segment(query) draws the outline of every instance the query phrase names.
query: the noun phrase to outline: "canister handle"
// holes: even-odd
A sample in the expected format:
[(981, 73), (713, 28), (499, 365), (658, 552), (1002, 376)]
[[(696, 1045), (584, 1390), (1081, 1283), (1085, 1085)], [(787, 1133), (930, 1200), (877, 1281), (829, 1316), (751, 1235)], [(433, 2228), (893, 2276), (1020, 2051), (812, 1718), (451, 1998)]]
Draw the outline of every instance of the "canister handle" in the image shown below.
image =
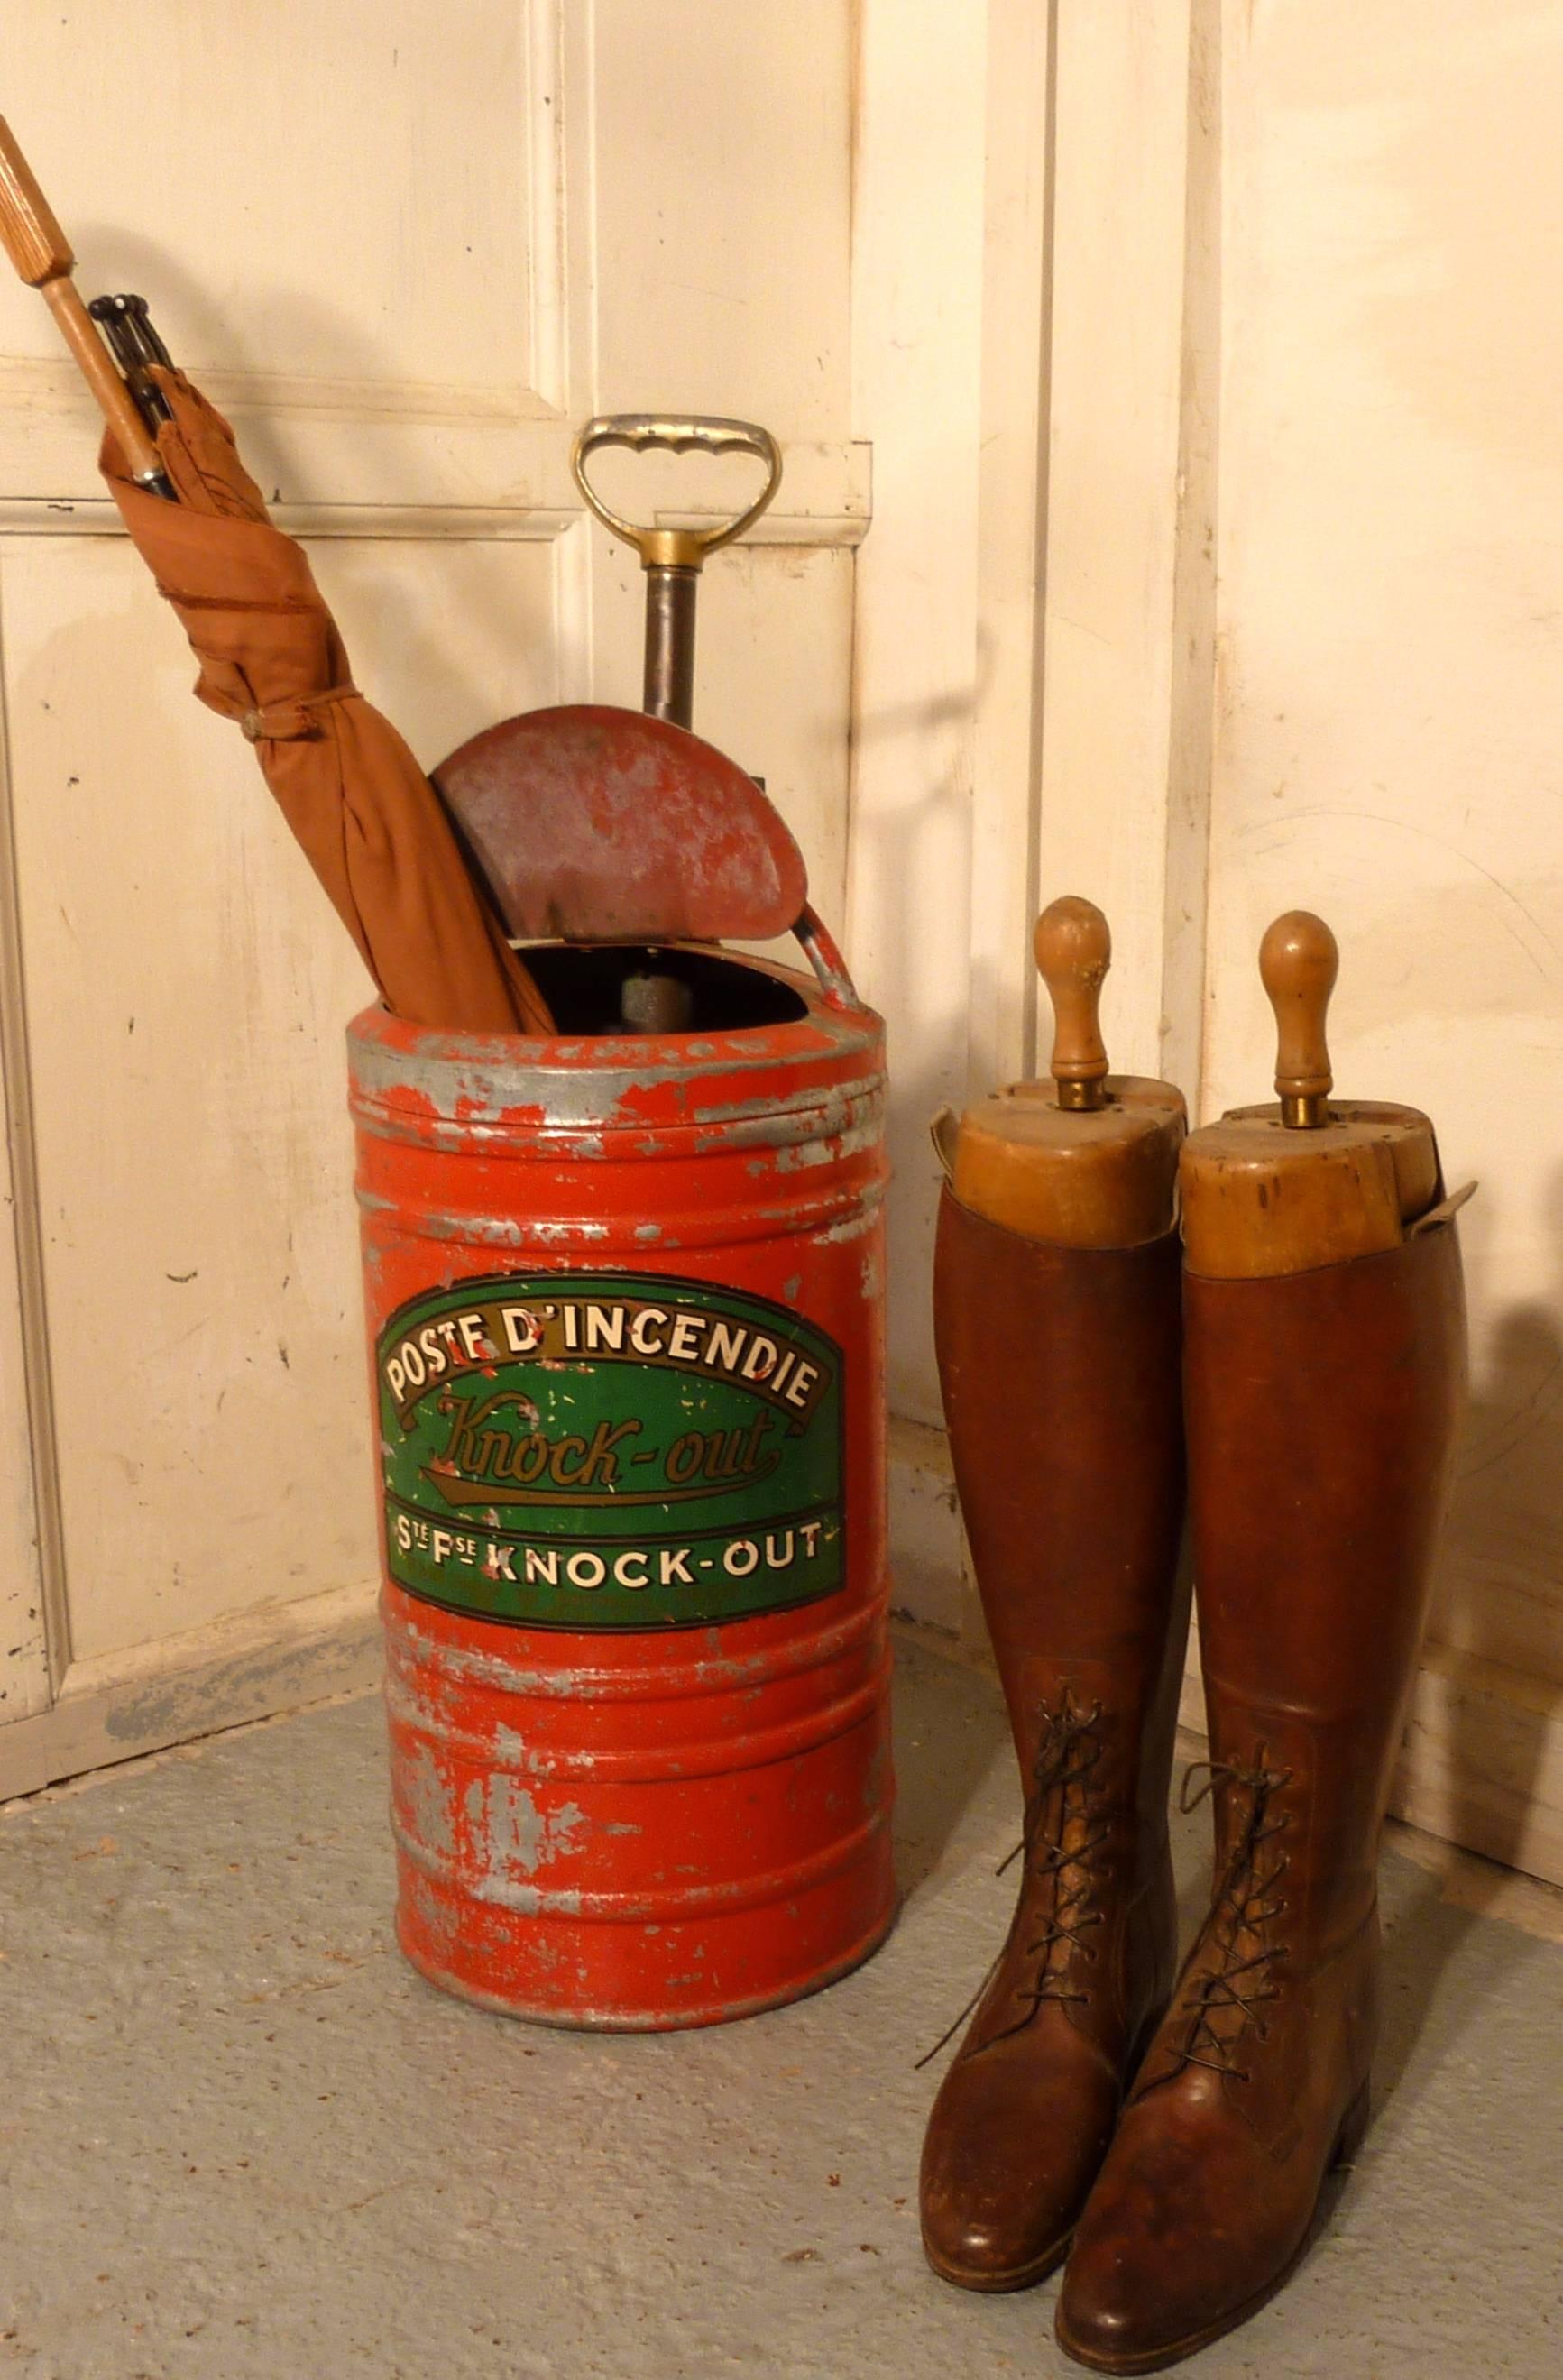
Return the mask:
[(793, 929), (809, 960), (830, 1005), (857, 1008), (861, 1003), (841, 952), (811, 905), (806, 904)]
[[(708, 553), (737, 538), (762, 515), (777, 491), (783, 468), (781, 451), (772, 434), (761, 425), (719, 417), (673, 418), (647, 413), (596, 417), (587, 422), (576, 437), (572, 455), (572, 473), (588, 507), (610, 531), (636, 548), (646, 569), (660, 566), (698, 570)], [(708, 528), (672, 529), (634, 523), (611, 509), (588, 483), (585, 466), (591, 453), (613, 444), (639, 452), (654, 448), (676, 452), (749, 453), (767, 465), (767, 478), (757, 496), (736, 516)]]

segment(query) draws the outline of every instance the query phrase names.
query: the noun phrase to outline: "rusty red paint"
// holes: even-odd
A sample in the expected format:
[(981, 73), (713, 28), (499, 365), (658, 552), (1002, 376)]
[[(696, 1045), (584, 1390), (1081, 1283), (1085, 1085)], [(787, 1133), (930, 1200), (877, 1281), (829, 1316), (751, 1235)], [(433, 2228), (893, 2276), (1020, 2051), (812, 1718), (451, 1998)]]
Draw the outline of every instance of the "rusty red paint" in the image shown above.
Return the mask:
[(539, 710), (501, 722), (463, 745), (432, 773), (436, 786), (460, 823), (515, 936), (531, 941), (556, 936), (581, 941), (763, 941), (790, 932), (806, 908), (806, 879), (799, 848), (774, 807), (736, 762), (687, 730), (658, 718), (608, 706), (576, 705)]
[[(371, 1356), (382, 1427), (398, 1430), (385, 1371), (406, 1317), (435, 1311), (450, 1378), (409, 1408), (453, 1435), (503, 1376), (498, 1334), (519, 1330), (504, 1284), (531, 1284), (529, 1406), (494, 1461), (549, 1451), (532, 1392), (571, 1396), (585, 1371), (559, 1336), (589, 1309), (603, 1333), (624, 1316), (584, 1285), (615, 1280), (658, 1349), (659, 1379), (697, 1416), (740, 1378), (743, 1329), (769, 1316), (794, 1317), (806, 1352), (839, 1349), (839, 1449), (845, 1528), (835, 1553), (819, 1536), (809, 1557), (838, 1561), (830, 1591), (741, 1616), (596, 1628), (521, 1623), (430, 1598), (512, 1591), (440, 1550), (385, 1539), (389, 1704), (402, 1948), (431, 1980), (491, 2008), (562, 2024), (653, 2029), (718, 2022), (799, 1997), (856, 1964), (884, 1937), (892, 1914), (884, 1486), (882, 1029), (877, 1017), (772, 968), (800, 993), (796, 1020), (729, 1033), (547, 1042), (430, 1034), (370, 1010), (349, 1032)], [(757, 1595), (772, 1555), (803, 1563), (802, 1534), (784, 1513), (769, 1528), (709, 1543), (756, 1547)], [(617, 1460), (588, 1417), (563, 1475)], [(442, 1453), (394, 1513), (404, 1535), (415, 1504), (449, 1485)], [(776, 1390), (770, 1451), (810, 1447)], [(821, 1367), (793, 1350), (792, 1388), (818, 1398)], [(515, 1501), (488, 1514), (524, 1529), (538, 1519), (519, 1488)], [(473, 1427), (459, 1441), (459, 1464), (492, 1452)], [(722, 1459), (760, 1439), (729, 1431)], [(653, 1533), (675, 1509), (647, 1500)], [(491, 1524), (479, 1507), (470, 1544)]]

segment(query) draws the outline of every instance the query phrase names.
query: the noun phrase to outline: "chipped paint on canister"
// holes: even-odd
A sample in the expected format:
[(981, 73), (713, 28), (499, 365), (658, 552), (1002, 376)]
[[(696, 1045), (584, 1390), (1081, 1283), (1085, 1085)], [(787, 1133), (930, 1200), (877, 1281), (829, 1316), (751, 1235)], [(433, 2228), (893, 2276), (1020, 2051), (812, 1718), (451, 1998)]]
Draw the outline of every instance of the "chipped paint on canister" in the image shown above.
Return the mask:
[(487, 2007), (550, 2022), (637, 2029), (714, 2022), (799, 1997), (854, 1965), (883, 1937), (892, 1913), (884, 1485), (882, 1029), (877, 1017), (786, 971), (736, 959), (796, 990), (795, 1021), (677, 1037), (517, 1038), (430, 1033), (370, 1010), (348, 1036), (373, 1383), (382, 1464), (387, 1672), (401, 1946), (430, 1979)]

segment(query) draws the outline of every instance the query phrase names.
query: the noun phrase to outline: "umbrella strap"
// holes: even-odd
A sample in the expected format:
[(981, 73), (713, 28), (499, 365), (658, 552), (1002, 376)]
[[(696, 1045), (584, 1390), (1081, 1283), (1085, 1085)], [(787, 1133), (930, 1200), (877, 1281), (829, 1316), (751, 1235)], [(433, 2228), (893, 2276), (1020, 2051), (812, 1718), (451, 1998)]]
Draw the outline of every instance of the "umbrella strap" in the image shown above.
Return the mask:
[(284, 698), (260, 706), (245, 707), (238, 701), (225, 697), (212, 704), (224, 714), (236, 721), (248, 740), (253, 742), (319, 737), (323, 729), (320, 713), (325, 706), (359, 698), (358, 688), (349, 683), (305, 695)]

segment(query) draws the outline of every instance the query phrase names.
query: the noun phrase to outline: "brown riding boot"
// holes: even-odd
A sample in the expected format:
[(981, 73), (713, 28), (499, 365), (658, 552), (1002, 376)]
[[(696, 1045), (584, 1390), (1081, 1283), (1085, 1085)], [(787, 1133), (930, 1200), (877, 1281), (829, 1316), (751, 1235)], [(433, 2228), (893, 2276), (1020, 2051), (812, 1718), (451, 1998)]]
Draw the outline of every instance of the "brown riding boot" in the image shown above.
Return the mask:
[(1179, 1383), (1179, 1243), (1174, 1232), (1126, 1248), (1048, 1245), (976, 1214), (945, 1191), (934, 1271), (936, 1333), (955, 1475), (978, 1585), (1005, 1694), (1024, 1790), (1024, 1866), (1014, 1923), (931, 2114), (922, 2159), (921, 2214), (926, 2254), (941, 2277), (975, 2289), (1016, 2289), (1040, 2278), (1060, 2259), (1110, 2138), (1135, 2056), (1165, 2003), (1176, 1968), (1176, 1911), (1167, 1835), (1167, 1799), (1188, 1607), (1176, 1586), (1182, 1510), (1182, 1451)]
[[(1184, 1376), (1192, 1543), (1217, 1828), (1215, 1896), (1076, 2232), (1056, 2318), (1060, 2342), (1075, 2360), (1109, 2374), (1143, 2374), (1178, 2361), (1242, 2322), (1276, 2290), (1303, 2252), (1328, 2168), (1352, 2154), (1365, 2124), (1376, 2021), (1378, 1839), (1415, 1667), (1464, 1382), (1464, 1297), (1452, 1205), (1433, 1206), (1407, 1230), (1396, 1200), (1438, 1194), (1431, 1127), (1415, 1111), (1349, 1106), (1312, 1120), (1286, 1075), (1281, 1084), (1304, 1128), (1287, 1134), (1276, 1111), (1242, 1111), (1185, 1148)], [(1258, 1272), (1266, 1250), (1294, 1258), (1303, 1228), (1329, 1238), (1382, 1230), (1392, 1245), (1315, 1268)], [(1328, 990), (1316, 919), (1286, 920)], [(1201, 1233), (1232, 1276), (1203, 1276), (1194, 1260)]]

